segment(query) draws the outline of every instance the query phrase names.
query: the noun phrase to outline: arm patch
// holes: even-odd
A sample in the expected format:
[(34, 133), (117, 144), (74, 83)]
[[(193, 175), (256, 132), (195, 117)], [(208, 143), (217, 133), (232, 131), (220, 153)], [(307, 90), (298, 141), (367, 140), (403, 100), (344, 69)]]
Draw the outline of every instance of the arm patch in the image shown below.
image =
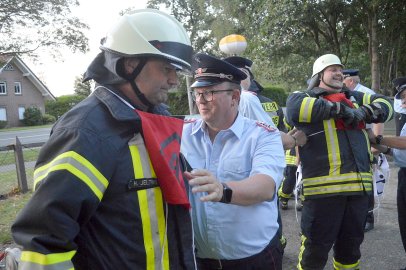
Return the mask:
[(257, 126), (261, 127), (265, 129), (269, 132), (273, 132), (277, 130), (278, 129), (274, 128), (267, 124), (263, 122), (258, 121), (256, 122)]

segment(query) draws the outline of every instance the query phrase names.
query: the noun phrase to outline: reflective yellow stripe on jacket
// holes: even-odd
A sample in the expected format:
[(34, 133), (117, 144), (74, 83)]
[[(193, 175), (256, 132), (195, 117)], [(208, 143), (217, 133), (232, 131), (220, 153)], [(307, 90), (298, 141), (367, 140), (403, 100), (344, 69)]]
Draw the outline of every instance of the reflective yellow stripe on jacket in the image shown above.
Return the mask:
[(388, 107), (390, 111), (387, 118), (386, 118), (385, 122), (387, 122), (391, 120), (394, 112), (393, 109), (393, 107), (391, 103), (385, 99), (383, 98), (379, 98), (375, 100), (374, 99), (373, 103), (378, 102), (385, 103)]
[(296, 163), (296, 155), (292, 155), (291, 152), (291, 150), (286, 150), (285, 153), (285, 159), (286, 165), (294, 165), (295, 167)]
[(304, 192), (305, 196), (353, 192), (372, 191), (372, 173), (368, 172), (356, 173), (358, 172), (341, 173), (340, 170), (342, 164), (341, 155), (336, 128), (335, 119), (323, 120), (323, 123), (327, 146), (329, 165), (329, 174), (318, 177), (308, 178), (303, 178)]
[(309, 123), (311, 122), (311, 118), (313, 106), (316, 100), (315, 98), (309, 97), (305, 97), (302, 102), (300, 107), (299, 122), (305, 123)]
[(104, 192), (108, 186), (108, 182), (106, 178), (87, 160), (79, 154), (73, 151), (69, 151), (59, 155), (47, 164), (37, 168), (34, 172), (34, 188), (36, 189), (38, 183), (42, 180), (50, 173), (54, 171), (62, 170), (66, 170), (77, 177), (87, 185), (93, 192), (98, 199), (101, 200)]
[[(138, 197), (143, 229), (143, 234), (146, 257), (146, 269), (148, 270), (169, 269), (169, 258), (167, 241), (165, 215), (163, 207), (163, 199), (161, 189), (158, 187), (138, 191)], [(150, 178), (156, 178), (156, 175), (151, 163), (143, 140), (141, 134), (136, 134), (129, 144), (131, 154), (134, 167), (134, 173), (135, 179)]]
[(304, 191), (304, 196), (314, 195), (327, 194), (348, 192), (365, 191), (372, 191), (372, 173), (358, 173), (354, 172), (352, 173), (348, 173), (337, 175), (332, 175), (310, 178), (303, 179)]
[(29, 251), (23, 251), (21, 254), (21, 259), (19, 265), (19, 270), (59, 270), (74, 269), (73, 264), (72, 266), (71, 260), (74, 255), (77, 251), (73, 251), (62, 253), (58, 253), (50, 254), (46, 255), (35, 252)]

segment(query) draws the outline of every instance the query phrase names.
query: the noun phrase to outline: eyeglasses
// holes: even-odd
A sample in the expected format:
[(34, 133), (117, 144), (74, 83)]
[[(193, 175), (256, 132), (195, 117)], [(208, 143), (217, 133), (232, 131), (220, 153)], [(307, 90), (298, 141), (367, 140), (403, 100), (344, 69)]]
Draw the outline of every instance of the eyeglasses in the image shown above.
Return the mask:
[(200, 100), (200, 97), (203, 96), (203, 97), (206, 102), (210, 102), (214, 99), (213, 98), (214, 93), (226, 92), (233, 91), (233, 89), (226, 89), (224, 90), (213, 90), (205, 91), (201, 93), (200, 93), (196, 91), (191, 91), (191, 93), (193, 101)]

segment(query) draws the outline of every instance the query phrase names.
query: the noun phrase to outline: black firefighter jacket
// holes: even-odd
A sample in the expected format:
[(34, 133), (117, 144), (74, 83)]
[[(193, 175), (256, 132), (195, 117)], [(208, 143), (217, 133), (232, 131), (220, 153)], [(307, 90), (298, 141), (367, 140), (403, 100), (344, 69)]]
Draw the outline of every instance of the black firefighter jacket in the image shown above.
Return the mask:
[[(287, 99), (287, 118), (289, 122), (306, 133), (308, 140), (304, 146), (299, 148), (299, 152), (302, 168), (303, 191), (305, 199), (309, 199), (337, 195), (353, 195), (370, 194), (372, 190), (372, 178), (371, 165), (372, 157), (369, 140), (365, 129), (337, 129), (335, 119), (330, 117), (330, 104), (322, 97), (329, 94), (323, 89), (316, 87), (309, 91), (292, 93)], [(346, 97), (357, 107), (364, 104), (379, 103), (382, 109), (382, 115), (374, 122), (385, 122), (391, 120), (393, 113), (393, 106), (389, 99), (381, 95), (372, 95), (356, 91), (347, 90), (342, 90)]]
[(17, 244), (23, 246), (21, 269), (110, 269), (195, 269), (194, 255), (192, 247), (192, 229), (189, 210), (181, 206), (164, 204), (160, 187), (152, 180), (137, 186), (136, 181), (141, 178), (155, 178), (149, 167), (149, 158), (143, 146), (139, 116), (129, 107), (104, 87), (98, 87), (95, 92), (64, 115), (54, 126), (49, 140), (42, 148), (35, 168), (34, 177), (35, 194), (18, 216), (12, 227), (12, 234)]

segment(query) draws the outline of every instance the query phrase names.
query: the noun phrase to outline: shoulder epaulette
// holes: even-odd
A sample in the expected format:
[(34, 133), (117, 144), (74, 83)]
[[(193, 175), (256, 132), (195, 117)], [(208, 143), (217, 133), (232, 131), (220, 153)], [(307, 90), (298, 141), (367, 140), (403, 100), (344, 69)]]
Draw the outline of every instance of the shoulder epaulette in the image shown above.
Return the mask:
[(189, 119), (184, 119), (184, 122), (185, 124), (192, 123), (196, 122), (198, 120), (195, 118), (187, 118)]
[(257, 126), (261, 127), (265, 129), (269, 132), (277, 131), (275, 130), (277, 129), (263, 122), (258, 121), (256, 122)]

